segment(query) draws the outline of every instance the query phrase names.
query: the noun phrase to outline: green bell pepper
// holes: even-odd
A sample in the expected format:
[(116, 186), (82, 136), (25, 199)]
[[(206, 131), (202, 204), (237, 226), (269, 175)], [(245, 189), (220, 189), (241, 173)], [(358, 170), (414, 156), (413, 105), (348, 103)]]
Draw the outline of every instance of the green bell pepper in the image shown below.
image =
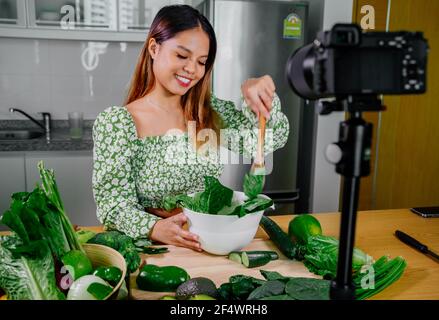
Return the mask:
[(166, 266), (162, 267), (150, 264), (146, 264), (141, 268), (136, 280), (137, 285), (139, 289), (148, 291), (163, 292), (171, 292), (176, 290), (179, 285), (186, 281), (190, 279), (189, 274), (183, 269), (179, 267), (175, 266)]
[(115, 286), (120, 280), (122, 276), (122, 271), (117, 267), (113, 266), (103, 267), (102, 266), (97, 268), (96, 269), (93, 273), (93, 275), (95, 275), (106, 281), (112, 285)]

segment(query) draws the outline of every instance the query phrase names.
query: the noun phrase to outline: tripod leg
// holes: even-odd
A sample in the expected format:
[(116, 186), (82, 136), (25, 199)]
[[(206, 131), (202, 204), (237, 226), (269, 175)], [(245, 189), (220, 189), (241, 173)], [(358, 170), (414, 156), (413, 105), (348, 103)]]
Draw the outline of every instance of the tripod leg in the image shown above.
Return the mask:
[(336, 281), (332, 282), (330, 291), (331, 299), (346, 300), (350, 300), (355, 299), (355, 289), (352, 280), (352, 258), (355, 240), (356, 221), (360, 183), (360, 177), (352, 177), (348, 178), (344, 177), (343, 194), (346, 195), (351, 194), (353, 196), (344, 198), (343, 201), (341, 219), (340, 236), (337, 273)]

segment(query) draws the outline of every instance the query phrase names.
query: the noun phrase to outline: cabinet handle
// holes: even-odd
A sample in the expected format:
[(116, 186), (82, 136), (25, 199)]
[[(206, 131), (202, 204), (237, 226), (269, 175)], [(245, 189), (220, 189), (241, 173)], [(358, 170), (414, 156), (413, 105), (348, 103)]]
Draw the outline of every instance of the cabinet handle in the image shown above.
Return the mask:
[(7, 24), (17, 24), (17, 19), (1, 18), (0, 19), (0, 23)]
[(134, 30), (145, 30), (149, 29), (149, 26), (136, 25), (134, 26), (127, 26), (127, 29)]

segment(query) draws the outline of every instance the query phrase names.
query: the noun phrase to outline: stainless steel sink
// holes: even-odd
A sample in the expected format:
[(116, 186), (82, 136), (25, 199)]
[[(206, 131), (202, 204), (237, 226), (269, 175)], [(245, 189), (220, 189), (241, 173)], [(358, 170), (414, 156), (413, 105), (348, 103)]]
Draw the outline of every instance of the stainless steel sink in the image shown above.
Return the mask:
[(35, 139), (40, 137), (44, 135), (44, 132), (35, 130), (24, 130), (12, 129), (8, 130), (2, 129), (4, 130), (0, 130), (0, 140), (26, 140)]

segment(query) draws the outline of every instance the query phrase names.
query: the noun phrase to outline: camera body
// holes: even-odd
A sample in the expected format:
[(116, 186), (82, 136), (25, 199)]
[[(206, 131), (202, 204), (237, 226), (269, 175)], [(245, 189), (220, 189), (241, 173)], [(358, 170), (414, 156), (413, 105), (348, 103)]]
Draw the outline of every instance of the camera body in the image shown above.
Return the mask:
[(286, 69), (288, 82), (293, 89), (299, 96), (309, 99), (316, 99), (334, 96), (339, 96), (373, 94), (418, 94), (426, 92), (426, 75), (428, 44), (422, 32), (363, 32), (357, 24), (337, 24), (329, 31), (320, 32), (314, 42), (297, 50), (288, 60)]

